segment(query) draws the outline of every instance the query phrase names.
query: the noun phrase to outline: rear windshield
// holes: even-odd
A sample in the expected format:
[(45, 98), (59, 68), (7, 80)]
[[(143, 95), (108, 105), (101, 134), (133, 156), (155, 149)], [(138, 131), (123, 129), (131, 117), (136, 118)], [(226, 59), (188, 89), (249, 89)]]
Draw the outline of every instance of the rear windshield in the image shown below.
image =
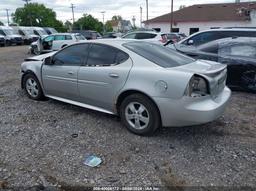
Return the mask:
[(145, 42), (129, 42), (123, 44), (124, 47), (130, 50), (156, 64), (162, 67), (167, 68), (179, 66), (188, 64), (194, 62), (195, 60), (189, 57), (177, 52), (176, 51), (161, 45)]

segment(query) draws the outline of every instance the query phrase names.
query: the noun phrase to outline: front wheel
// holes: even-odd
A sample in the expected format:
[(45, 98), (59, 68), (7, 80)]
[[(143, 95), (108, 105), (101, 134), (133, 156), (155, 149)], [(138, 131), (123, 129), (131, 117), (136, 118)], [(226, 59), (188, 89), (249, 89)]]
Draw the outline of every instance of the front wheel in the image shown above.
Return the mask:
[(44, 97), (42, 89), (40, 84), (38, 80), (35, 75), (28, 73), (30, 74), (25, 74), (24, 78), (23, 79), (23, 87), (24, 87), (27, 94), (29, 98), (30, 98), (34, 100), (42, 100)]
[(121, 103), (120, 110), (120, 114), (121, 120), (128, 130), (136, 134), (141, 135), (146, 135), (151, 134), (160, 126), (161, 122), (159, 113), (158, 109), (154, 103), (147, 97), (141, 94), (133, 94), (123, 99), (125, 100)]

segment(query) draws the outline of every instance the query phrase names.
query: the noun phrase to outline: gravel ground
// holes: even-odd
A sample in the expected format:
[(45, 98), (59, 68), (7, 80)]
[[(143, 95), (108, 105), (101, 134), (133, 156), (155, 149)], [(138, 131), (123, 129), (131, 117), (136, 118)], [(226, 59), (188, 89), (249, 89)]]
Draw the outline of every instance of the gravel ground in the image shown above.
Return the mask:
[[(34, 187), (30, 190), (45, 190), (49, 189), (70, 190), (83, 190), (89, 186), (157, 186), (161, 190), (171, 190), (175, 188), (183, 190), (213, 186), (210, 188), (228, 188), (233, 189), (242, 186), (249, 186), (252, 190), (256, 188), (256, 96), (252, 94), (239, 92), (233, 92), (231, 101), (224, 115), (214, 122), (205, 125), (180, 128), (161, 128), (152, 137), (142, 137), (131, 134), (123, 127), (117, 117), (112, 116), (67, 104), (52, 100), (38, 102), (28, 99), (20, 87), (20, 64), (27, 55), (27, 46), (10, 47), (0, 48), (0, 178), (0, 188), (25, 188)], [(84, 156), (94, 154), (103, 158), (103, 162), (98, 168), (90, 168), (83, 164)], [(77, 137), (71, 136), (77, 133)]]

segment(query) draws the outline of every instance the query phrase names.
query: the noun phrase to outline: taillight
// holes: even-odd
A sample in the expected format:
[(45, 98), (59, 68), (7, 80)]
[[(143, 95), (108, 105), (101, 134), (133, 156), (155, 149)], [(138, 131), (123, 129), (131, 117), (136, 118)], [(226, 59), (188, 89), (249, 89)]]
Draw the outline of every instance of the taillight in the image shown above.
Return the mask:
[(206, 79), (200, 76), (196, 75), (194, 75), (190, 80), (190, 81), (187, 87), (185, 94), (186, 96), (195, 97), (200, 97), (208, 95), (209, 93), (208, 83)]

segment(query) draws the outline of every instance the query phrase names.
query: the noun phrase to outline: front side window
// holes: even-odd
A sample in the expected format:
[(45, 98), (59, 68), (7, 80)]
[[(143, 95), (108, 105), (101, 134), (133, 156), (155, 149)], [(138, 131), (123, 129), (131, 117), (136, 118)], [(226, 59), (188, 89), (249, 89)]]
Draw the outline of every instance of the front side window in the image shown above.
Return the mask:
[(56, 35), (54, 38), (55, 41), (64, 40), (65, 40), (65, 36), (63, 35)]
[(156, 34), (146, 33), (137, 33), (136, 35), (136, 39), (151, 39), (156, 37), (157, 35)]
[(78, 44), (66, 48), (57, 53), (53, 58), (52, 61), (54, 65), (72, 66), (78, 66), (82, 65), (88, 53), (88, 49), (89, 45), (87, 44)]
[(123, 46), (131, 51), (160, 66), (166, 68), (174, 67), (183, 65), (191, 63), (195, 61), (195, 60), (189, 57), (179, 53), (171, 49), (157, 44), (145, 42), (130, 42), (123, 44)]
[(6, 36), (6, 34), (2, 31), (4, 30), (0, 30), (0, 34), (4, 36)]
[(193, 40), (193, 45), (198, 46), (205, 43), (216, 40), (221, 38), (219, 34), (220, 33), (215, 32), (217, 33), (211, 32), (203, 32), (205, 33), (201, 33), (194, 36), (190, 38), (187, 42), (190, 40)]
[(130, 33), (132, 34), (128, 34), (122, 37), (122, 38), (129, 39), (135, 39), (136, 35), (136, 33)]

